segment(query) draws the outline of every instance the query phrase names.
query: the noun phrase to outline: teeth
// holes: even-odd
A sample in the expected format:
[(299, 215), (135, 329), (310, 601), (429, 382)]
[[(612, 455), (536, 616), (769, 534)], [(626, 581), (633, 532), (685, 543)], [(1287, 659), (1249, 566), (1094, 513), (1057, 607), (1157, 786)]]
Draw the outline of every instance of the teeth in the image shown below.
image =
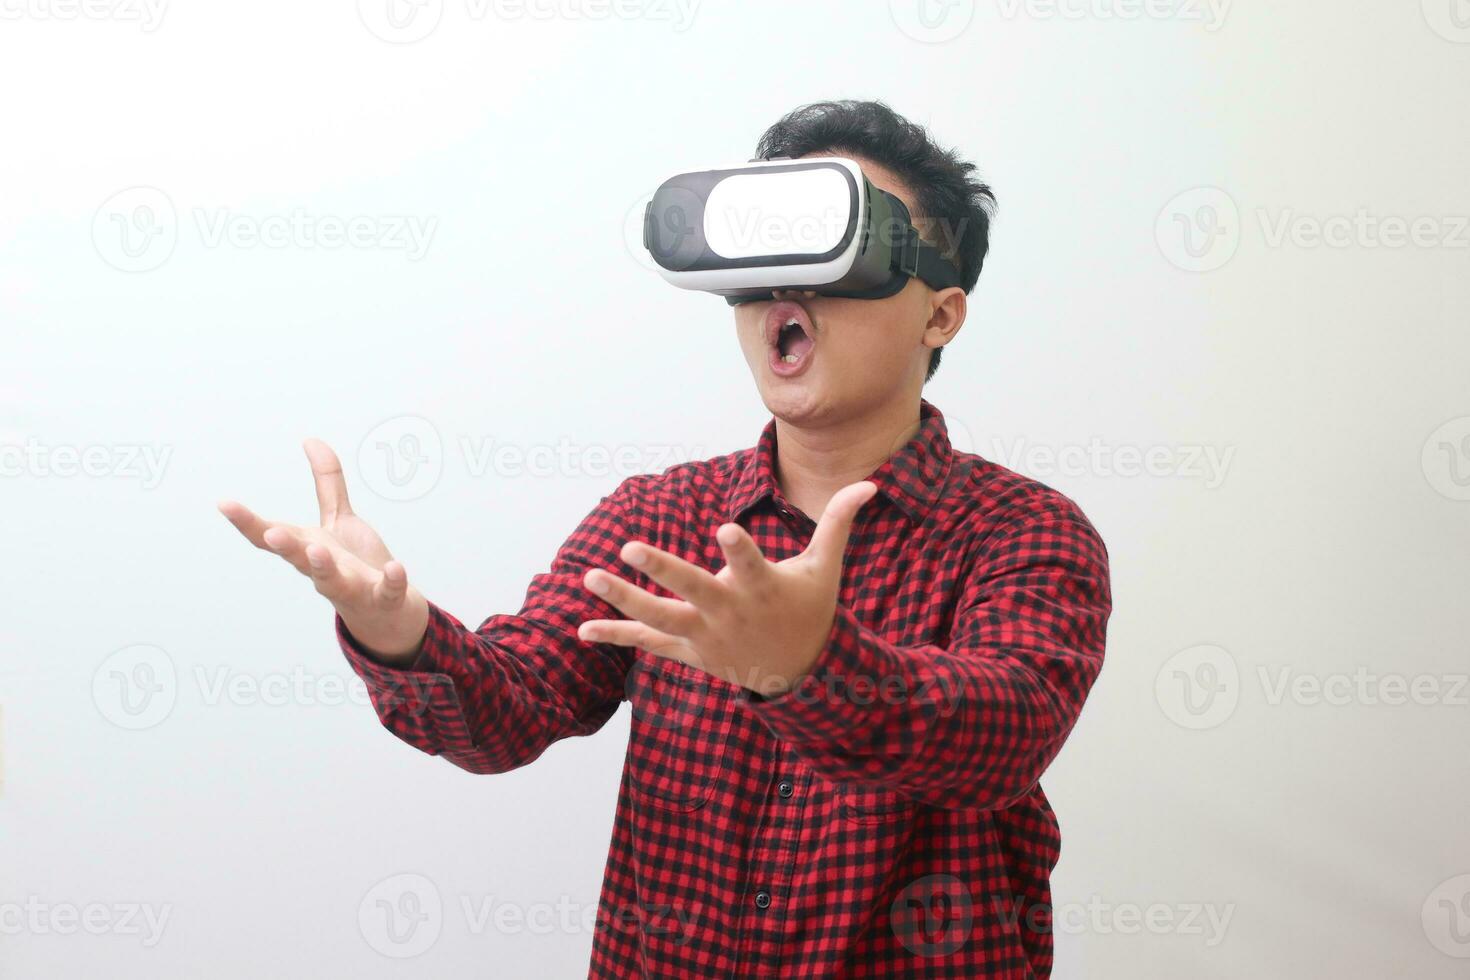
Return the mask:
[(779, 341), (781, 334), (788, 328), (794, 327), (800, 330), (804, 333), (806, 332), (799, 321), (793, 317), (787, 321), (782, 327), (778, 329), (775, 339)]
[(794, 354), (787, 354), (782, 356), (781, 360), (786, 363), (793, 364), (799, 360), (798, 356)]

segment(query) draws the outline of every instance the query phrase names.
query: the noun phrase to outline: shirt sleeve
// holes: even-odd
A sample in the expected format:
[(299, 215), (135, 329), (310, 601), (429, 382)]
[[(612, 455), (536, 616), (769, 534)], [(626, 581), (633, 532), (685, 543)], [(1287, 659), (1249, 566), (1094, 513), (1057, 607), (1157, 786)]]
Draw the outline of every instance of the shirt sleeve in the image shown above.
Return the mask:
[(1106, 621), (1112, 609), (1107, 553), (1094, 528), (1080, 516), (1031, 518), (990, 541), (966, 578), (948, 645), (896, 645), (862, 624), (854, 611), (839, 603), (826, 644), (813, 667), (795, 686), (776, 697), (750, 696), (750, 707), (774, 733), (831, 779), (889, 787), (927, 804), (948, 808), (1000, 809), (1028, 795), (1069, 734), (1103, 662)]
[(377, 661), (352, 637), (340, 615), (335, 620), (337, 639), (352, 669), (363, 679), (380, 722), (397, 738), (473, 773), (499, 773), (529, 763), (560, 738), (594, 733), (613, 715), (624, 696), (626, 677), (636, 653), (633, 648), (580, 640), (577, 626), (591, 618), (624, 618), (617, 609), (591, 593), (581, 581), (591, 567), (618, 569), (620, 548), (635, 531), (627, 511), (631, 479), (597, 504), (558, 550), (548, 570), (533, 576), (519, 613), (493, 615), (472, 631), (438, 605), (430, 603), (428, 628), (419, 652), (408, 665), (395, 667)]

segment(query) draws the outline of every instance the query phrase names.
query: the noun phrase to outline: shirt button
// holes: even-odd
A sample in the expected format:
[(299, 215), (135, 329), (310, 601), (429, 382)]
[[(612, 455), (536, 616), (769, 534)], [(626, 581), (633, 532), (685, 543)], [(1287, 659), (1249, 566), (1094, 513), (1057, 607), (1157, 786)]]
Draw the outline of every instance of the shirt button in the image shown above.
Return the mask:
[(784, 780), (779, 783), (777, 788), (779, 796), (784, 799), (790, 798), (793, 794), (795, 788), (790, 780)]
[(760, 891), (755, 896), (755, 905), (760, 909), (765, 909), (769, 907), (771, 903), (771, 895), (765, 891)]

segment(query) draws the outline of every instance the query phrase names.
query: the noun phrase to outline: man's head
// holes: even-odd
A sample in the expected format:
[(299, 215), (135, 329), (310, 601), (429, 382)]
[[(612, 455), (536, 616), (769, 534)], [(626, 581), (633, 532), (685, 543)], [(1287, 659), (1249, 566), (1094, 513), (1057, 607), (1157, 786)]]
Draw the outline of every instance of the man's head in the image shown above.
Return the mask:
[[(899, 197), (907, 206), (920, 233), (959, 269), (962, 286), (935, 291), (915, 277), (896, 295), (871, 301), (779, 291), (768, 301), (747, 302), (734, 307), (740, 342), (769, 411), (782, 418), (815, 422), (825, 416), (843, 416), (912, 392), (915, 397), (939, 365), (942, 347), (955, 337), (966, 316), (966, 296), (977, 282), (988, 246), (989, 227), (996, 200), (988, 186), (973, 176), (976, 167), (936, 144), (923, 128), (907, 120), (881, 102), (847, 101), (808, 104), (788, 113), (760, 137), (756, 158), (836, 155), (854, 159), (874, 185)], [(794, 318), (808, 337), (781, 327)]]

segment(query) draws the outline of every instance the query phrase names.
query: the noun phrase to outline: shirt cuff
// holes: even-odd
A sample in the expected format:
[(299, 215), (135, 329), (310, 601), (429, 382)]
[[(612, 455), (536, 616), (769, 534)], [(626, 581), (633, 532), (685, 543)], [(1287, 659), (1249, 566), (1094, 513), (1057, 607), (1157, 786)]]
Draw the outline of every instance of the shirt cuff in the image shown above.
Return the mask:
[(428, 707), (437, 689), (453, 698), (453, 684), (449, 668), (453, 661), (453, 646), (449, 639), (463, 628), (457, 619), (430, 601), (428, 625), (419, 650), (409, 663), (399, 666), (386, 664), (376, 659), (350, 632), (340, 614), (335, 615), (335, 630), (339, 645), (351, 668), (366, 684), (372, 701), (379, 710), (400, 709), (416, 715)]
[(883, 648), (881, 642), (865, 642), (865, 630), (848, 607), (838, 604), (824, 648), (806, 675), (789, 690), (773, 697), (750, 691), (748, 699), (752, 710), (780, 740), (796, 743), (842, 740), (863, 722), (873, 720), (874, 709), (882, 706), (888, 688), (903, 681), (898, 666)]

